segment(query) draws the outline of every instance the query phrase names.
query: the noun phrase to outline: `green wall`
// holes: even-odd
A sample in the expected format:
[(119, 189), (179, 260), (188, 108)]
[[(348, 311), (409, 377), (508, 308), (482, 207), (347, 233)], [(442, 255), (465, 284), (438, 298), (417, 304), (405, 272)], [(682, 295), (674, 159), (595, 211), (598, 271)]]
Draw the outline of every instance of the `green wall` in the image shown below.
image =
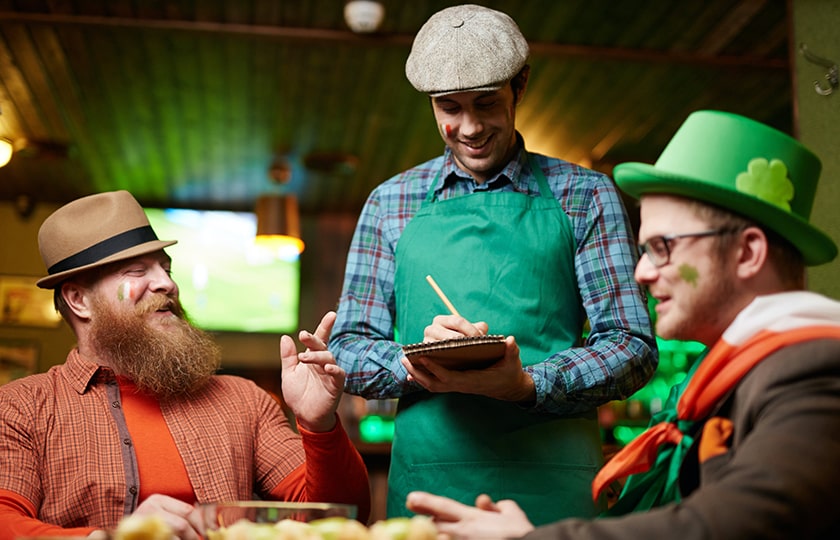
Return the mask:
[[(836, 0), (790, 0), (793, 10), (793, 39), (792, 44), (794, 72), (794, 102), (798, 117), (798, 139), (812, 150), (822, 159), (823, 169), (815, 203), (812, 212), (812, 222), (840, 244), (840, 88), (827, 96), (821, 96), (814, 90), (814, 81), (818, 81), (825, 87), (829, 87), (825, 77), (828, 69), (808, 61), (799, 52), (800, 43), (805, 43), (810, 52), (836, 63), (840, 62), (840, 3)], [(809, 285), (811, 289), (840, 300), (840, 257), (831, 263), (813, 268), (809, 271)]]

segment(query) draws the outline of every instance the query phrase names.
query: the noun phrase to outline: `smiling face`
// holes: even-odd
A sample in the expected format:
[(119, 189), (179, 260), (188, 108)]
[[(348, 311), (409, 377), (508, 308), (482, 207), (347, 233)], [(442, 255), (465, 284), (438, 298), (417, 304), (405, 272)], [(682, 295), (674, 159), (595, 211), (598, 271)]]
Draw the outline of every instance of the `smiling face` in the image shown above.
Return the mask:
[[(739, 300), (734, 257), (720, 255), (717, 245), (719, 236), (678, 238), (670, 243), (670, 262), (660, 267), (654, 266), (647, 255), (642, 256), (636, 267), (635, 279), (646, 287), (656, 300), (656, 333), (660, 338), (698, 341), (710, 346), (718, 339), (742, 306)], [(683, 199), (664, 195), (646, 195), (641, 198), (639, 242), (644, 243), (654, 237), (697, 232), (715, 228), (713, 224), (698, 217), (693, 206)]]
[(117, 374), (132, 380), (140, 390), (161, 397), (177, 395), (195, 390), (203, 385), (218, 368), (220, 356), (219, 348), (208, 334), (192, 326), (186, 319), (178, 297), (178, 287), (170, 276), (170, 258), (162, 251), (111, 264), (102, 270), (97, 281), (89, 290), (86, 302), (88, 306), (88, 324), (84, 327), (89, 341), (99, 360), (112, 368)]
[(178, 298), (179, 294), (178, 285), (170, 278), (171, 266), (170, 258), (163, 250), (114, 263), (103, 268), (100, 273), (100, 278), (91, 289), (98, 306), (107, 306), (110, 310), (123, 313), (130, 313), (142, 318), (153, 324), (162, 325), (170, 324), (174, 319), (184, 319), (183, 310)]
[(515, 129), (515, 104), (514, 91), (509, 83), (498, 90), (489, 92), (465, 92), (445, 95), (433, 98), (432, 103), (435, 118), (444, 141), (451, 150), (459, 167), (470, 175), (479, 183), (483, 183), (501, 170), (511, 158), (516, 144)]

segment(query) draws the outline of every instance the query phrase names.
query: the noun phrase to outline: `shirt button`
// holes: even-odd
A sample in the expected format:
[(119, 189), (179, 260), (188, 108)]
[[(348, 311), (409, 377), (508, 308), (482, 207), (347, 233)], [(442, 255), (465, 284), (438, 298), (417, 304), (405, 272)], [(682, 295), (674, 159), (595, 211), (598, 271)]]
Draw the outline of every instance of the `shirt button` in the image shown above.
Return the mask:
[(113, 403), (112, 401), (112, 407), (118, 409), (120, 408), (120, 403), (118, 401), (114, 401)]
[(129, 493), (133, 494), (131, 495), (136, 495), (137, 491), (138, 491), (136, 486), (131, 486), (129, 489)]
[(127, 438), (123, 440), (123, 443), (128, 446), (131, 446), (131, 440), (128, 438)]

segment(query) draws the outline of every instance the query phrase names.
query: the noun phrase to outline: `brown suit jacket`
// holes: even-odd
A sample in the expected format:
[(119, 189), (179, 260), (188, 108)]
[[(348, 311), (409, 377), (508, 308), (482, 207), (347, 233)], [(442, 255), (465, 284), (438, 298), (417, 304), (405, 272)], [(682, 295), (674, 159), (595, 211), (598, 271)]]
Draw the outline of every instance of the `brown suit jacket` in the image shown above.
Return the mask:
[(680, 472), (680, 484), (684, 497), (683, 502), (628, 516), (591, 521), (566, 520), (541, 527), (524, 537), (530, 540), (588, 539), (595, 540), (671, 539), (686, 540), (813, 539), (840, 538), (840, 512), (833, 492), (840, 486), (840, 341), (826, 339), (790, 346), (771, 355), (745, 376), (714, 415), (731, 419), (735, 427), (728, 452), (698, 464), (696, 450), (685, 459)]

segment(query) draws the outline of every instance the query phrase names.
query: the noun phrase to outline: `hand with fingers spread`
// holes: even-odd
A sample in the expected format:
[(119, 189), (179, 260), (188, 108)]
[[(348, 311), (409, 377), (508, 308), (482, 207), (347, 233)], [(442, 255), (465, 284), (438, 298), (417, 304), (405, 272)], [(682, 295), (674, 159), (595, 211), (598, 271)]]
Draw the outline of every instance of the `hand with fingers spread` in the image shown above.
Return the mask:
[(449, 498), (435, 495), (426, 492), (417, 491), (409, 493), (405, 505), (410, 511), (431, 516), (440, 534), (459, 539), (468, 539), (473, 538), (485, 540), (520, 537), (535, 529), (519, 506), (511, 500), (503, 500), (495, 502), (488, 496), (484, 494), (478, 496), (475, 507), (466, 505)]
[(309, 431), (316, 432), (330, 431), (336, 425), (336, 411), (344, 388), (345, 372), (337, 365), (333, 356), (328, 350), (327, 345), (336, 314), (331, 311), (324, 315), (314, 334), (304, 330), (299, 333), (300, 342), (307, 347), (304, 352), (298, 353), (294, 340), (289, 336), (281, 336), (280, 350), (282, 365), (282, 391), (284, 400), (291, 409), (301, 427)]

